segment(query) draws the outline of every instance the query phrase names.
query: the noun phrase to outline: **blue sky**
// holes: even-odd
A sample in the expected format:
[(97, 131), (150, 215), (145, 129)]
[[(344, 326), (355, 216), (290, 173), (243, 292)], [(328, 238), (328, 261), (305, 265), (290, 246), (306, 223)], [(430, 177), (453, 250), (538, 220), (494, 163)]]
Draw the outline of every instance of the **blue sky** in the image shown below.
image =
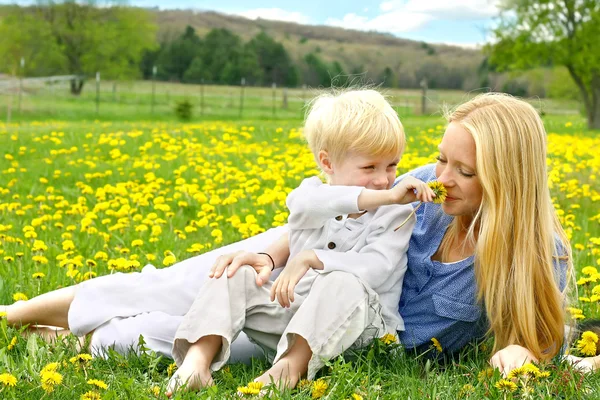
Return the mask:
[[(437, 43), (446, 43), (473, 46), (484, 43), (486, 39), (486, 33), (494, 23), (492, 18), (498, 14), (497, 4), (500, 0), (389, 0), (385, 1), (329, 0), (278, 1), (274, 0), (245, 1), (238, 0), (130, 0), (126, 3), (135, 6), (205, 10), (209, 10), (255, 18), (276, 19), (316, 25), (328, 25), (361, 30), (372, 30), (390, 33), (399, 37)], [(0, 4), (30, 4), (36, 2), (31, 0), (13, 1), (0, 0)]]

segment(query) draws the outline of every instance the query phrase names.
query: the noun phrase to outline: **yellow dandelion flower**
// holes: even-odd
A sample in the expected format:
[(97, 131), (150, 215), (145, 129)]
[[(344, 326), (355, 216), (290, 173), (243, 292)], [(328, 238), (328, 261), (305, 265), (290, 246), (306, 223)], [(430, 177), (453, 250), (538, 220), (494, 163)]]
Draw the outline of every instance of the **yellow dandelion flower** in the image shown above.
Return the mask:
[(58, 362), (48, 363), (40, 372), (40, 375), (43, 375), (50, 372), (56, 372), (60, 365)]
[(541, 378), (539, 379), (548, 378), (550, 376), (550, 372), (548, 371), (541, 371), (536, 374), (536, 378)]
[(9, 386), (13, 387), (16, 386), (17, 382), (17, 378), (11, 374), (9, 373), (4, 373), (0, 374), (0, 383), (4, 385), (5, 386)]
[(11, 340), (7, 347), (8, 350), (12, 350), (16, 345), (18, 341), (18, 337), (16, 336), (14, 336)]
[(443, 184), (438, 181), (433, 181), (428, 183), (428, 185), (432, 190), (436, 196), (433, 201), (435, 204), (439, 204), (443, 203), (446, 199), (447, 195), (447, 190), (444, 186)]
[(176, 258), (171, 252), (170, 254), (163, 258), (163, 265), (165, 266), (169, 266), (174, 264), (176, 262)]
[(438, 339), (434, 338), (431, 339), (432, 345), (438, 352), (442, 352), (443, 350), (441, 344)]
[(4, 311), (0, 311), (0, 319), (4, 318), (5, 316), (6, 318), (7, 313)]
[(19, 292), (15, 293), (14, 292), (13, 297), (12, 295), (14, 301), (24, 301), (28, 300), (28, 296), (23, 293)]
[(582, 340), (591, 342), (596, 343), (598, 343), (599, 339), (598, 335), (595, 333), (591, 331), (586, 331), (581, 334)]
[(396, 336), (392, 334), (388, 333), (383, 336), (384, 337), (379, 338), (380, 341), (386, 345), (388, 345), (396, 342)]
[(536, 375), (540, 373), (540, 372), (539, 368), (532, 363), (528, 363), (522, 366), (524, 373), (532, 377), (538, 376)]
[(478, 381), (481, 382), (485, 380), (493, 377), (494, 373), (494, 369), (492, 368), (488, 368), (484, 370), (483, 370), (478, 373)]
[(312, 382), (306, 379), (301, 379), (297, 386), (299, 390), (303, 390), (308, 388), (311, 386)]
[(37, 273), (33, 273), (32, 276), (33, 279), (41, 279), (45, 277), (45, 274), (42, 272), (35, 272)]
[(244, 395), (257, 395), (261, 392), (260, 391), (263, 386), (263, 382), (249, 382), (246, 386), (237, 388), (238, 392), (243, 394)]
[(598, 273), (598, 271), (595, 267), (591, 266), (587, 266), (582, 269), (582, 274), (590, 276), (594, 275)]
[(57, 372), (50, 371), (41, 375), (42, 388), (48, 393), (53, 392), (55, 386), (62, 384), (63, 376)]
[(469, 384), (465, 384), (460, 390), (459, 392), (459, 396), (464, 397), (468, 396), (474, 393), (475, 391), (475, 389), (473, 385)]
[(160, 387), (155, 385), (149, 389), (150, 393), (156, 397), (158, 397), (160, 394)]
[(328, 385), (326, 381), (322, 379), (317, 379), (319, 380), (314, 381), (312, 385), (311, 392), (312, 399), (317, 399), (322, 397), (325, 393), (328, 387)]
[(497, 389), (498, 389), (503, 392), (513, 392), (517, 389), (517, 385), (513, 382), (511, 380), (503, 379), (499, 381), (494, 385)]
[(525, 376), (527, 372), (524, 366), (523, 366), (512, 369), (509, 373), (508, 372), (507, 379), (513, 380), (511, 379), (519, 378)]
[(80, 400), (101, 400), (101, 397), (99, 393), (94, 391), (89, 391), (81, 395)]
[(95, 379), (91, 379), (86, 382), (90, 385), (91, 385), (95, 386), (101, 389), (107, 389), (108, 387), (108, 386), (104, 381)]
[(84, 364), (92, 360), (92, 356), (90, 354), (84, 353), (82, 353), (70, 358), (69, 360), (72, 364), (76, 364), (79, 363)]
[(363, 396), (360, 395), (356, 393), (351, 394), (352, 400), (363, 400)]
[(173, 375), (173, 374), (177, 369), (177, 365), (176, 363), (172, 363), (168, 366), (167, 371), (167, 373), (169, 377)]
[(580, 353), (585, 356), (595, 356), (597, 348), (596, 343), (590, 341), (580, 340), (579, 340), (577, 344), (577, 347)]

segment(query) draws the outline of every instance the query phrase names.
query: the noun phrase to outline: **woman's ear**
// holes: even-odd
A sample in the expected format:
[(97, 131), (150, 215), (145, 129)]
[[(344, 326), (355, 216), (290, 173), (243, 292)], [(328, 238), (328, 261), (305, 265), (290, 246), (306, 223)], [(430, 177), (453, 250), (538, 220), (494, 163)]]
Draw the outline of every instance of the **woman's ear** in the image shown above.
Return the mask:
[(318, 154), (318, 160), (322, 170), (328, 175), (332, 175), (334, 173), (333, 166), (331, 160), (327, 151), (323, 150), (321, 150)]

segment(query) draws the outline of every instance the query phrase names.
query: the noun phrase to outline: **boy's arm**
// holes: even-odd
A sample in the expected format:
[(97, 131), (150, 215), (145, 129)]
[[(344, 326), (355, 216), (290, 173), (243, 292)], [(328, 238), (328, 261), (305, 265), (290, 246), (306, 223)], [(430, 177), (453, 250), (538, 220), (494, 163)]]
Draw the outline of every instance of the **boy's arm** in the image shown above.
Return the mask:
[(290, 214), (288, 218), (289, 229), (314, 229), (322, 227), (328, 219), (341, 215), (356, 213), (365, 210), (374, 210), (383, 205), (400, 204), (407, 204), (416, 200), (427, 201), (432, 201), (434, 197), (433, 191), (424, 182), (413, 177), (408, 177), (391, 189), (387, 190), (372, 190), (356, 186), (327, 185), (322, 183), (316, 176), (304, 180), (299, 187), (288, 195), (287, 204)]
[(322, 227), (328, 219), (341, 215), (356, 213), (361, 211), (358, 207), (358, 198), (363, 188), (352, 186), (335, 186), (324, 184), (320, 181), (318, 177), (312, 177), (304, 180), (299, 187), (293, 190), (287, 197), (286, 203), (290, 213), (288, 217), (288, 224), (291, 229), (314, 229)]
[[(366, 229), (372, 229), (368, 236), (366, 245), (358, 251), (338, 252), (330, 250), (313, 250), (320, 263), (311, 263), (311, 267), (315, 269), (321, 269), (325, 272), (336, 271), (343, 271), (351, 273), (358, 277), (375, 290), (386, 282), (393, 274), (402, 259), (406, 257), (409, 242), (416, 219), (413, 215), (402, 228), (394, 233), (394, 229), (406, 219), (412, 211), (412, 206), (399, 206), (380, 211), (382, 215), (373, 222), (373, 226)], [(403, 263), (405, 269), (407, 263)]]

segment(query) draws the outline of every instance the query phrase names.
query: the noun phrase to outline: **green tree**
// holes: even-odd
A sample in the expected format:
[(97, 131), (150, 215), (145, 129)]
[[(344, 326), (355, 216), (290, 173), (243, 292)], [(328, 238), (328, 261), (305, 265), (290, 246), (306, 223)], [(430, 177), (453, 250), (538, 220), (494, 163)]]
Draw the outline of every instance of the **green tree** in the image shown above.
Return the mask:
[[(183, 34), (171, 42), (164, 44), (155, 62), (158, 67), (158, 75), (160, 79), (181, 81), (185, 80), (184, 76), (192, 64), (193, 60), (202, 52), (202, 40), (197, 36), (193, 27), (187, 26)], [(199, 67), (196, 64), (195, 68)]]
[[(79, 3), (73, 0), (58, 2), (50, 0), (39, 0), (37, 6), (26, 8), (13, 8), (1, 23), (0, 54), (31, 54), (30, 58), (25, 60), (26, 64), (41, 65), (40, 59), (49, 65), (36, 69), (35, 74), (47, 74), (49, 70), (79, 76), (93, 76), (99, 70), (105, 78), (120, 79), (139, 76), (139, 66), (144, 49), (151, 48), (155, 45), (155, 26), (147, 12), (138, 8), (131, 8), (114, 5), (106, 7), (97, 7), (95, 1), (88, 0), (84, 3)], [(79, 94), (83, 86), (83, 79), (74, 79), (71, 83), (71, 93)], [(19, 22), (18, 29), (15, 29), (15, 21)], [(7, 48), (11, 48), (10, 52), (4, 53)], [(41, 52), (35, 49), (43, 46)], [(48, 59), (44, 58), (43, 54), (48, 54)]]
[(586, 110), (589, 129), (600, 129), (600, 40), (600, 2), (596, 0), (563, 0), (559, 2), (548, 0), (510, 0), (505, 3), (498, 28), (494, 30), (495, 43), (487, 47), (491, 63), (505, 70), (519, 70), (542, 65), (565, 66), (579, 90)]
[(381, 77), (382, 86), (385, 87), (391, 88), (392, 87), (396, 87), (397, 85), (396, 79), (393, 70), (388, 66), (389, 67), (385, 67), (384, 71), (382, 72)]
[(249, 41), (247, 44), (248, 49), (256, 54), (260, 68), (263, 70), (264, 84), (276, 83), (278, 85), (296, 86), (298, 78), (296, 69), (289, 55), (282, 44), (277, 42), (271, 37), (263, 31)]

